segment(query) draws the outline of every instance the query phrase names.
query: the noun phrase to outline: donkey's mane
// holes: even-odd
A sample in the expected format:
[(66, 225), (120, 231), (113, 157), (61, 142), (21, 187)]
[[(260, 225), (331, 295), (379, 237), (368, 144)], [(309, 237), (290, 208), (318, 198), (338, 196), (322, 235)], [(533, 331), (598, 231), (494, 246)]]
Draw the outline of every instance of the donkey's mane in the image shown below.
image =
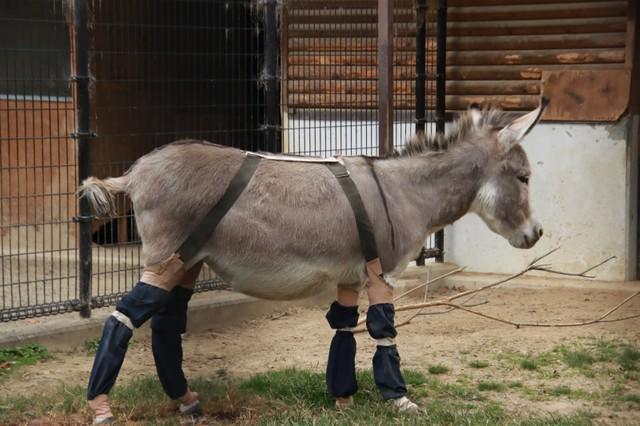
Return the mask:
[[(460, 141), (474, 139), (469, 137), (474, 133), (476, 137), (491, 131), (505, 127), (509, 122), (509, 117), (507, 113), (500, 109), (491, 107), (481, 109), (472, 106), (470, 109), (460, 115), (458, 119), (454, 121), (448, 132), (444, 136), (441, 132), (434, 135), (427, 135), (423, 132), (418, 132), (411, 137), (406, 143), (400, 154), (402, 156), (413, 156), (428, 152), (434, 152), (446, 150), (451, 146), (458, 144)], [(471, 112), (474, 107), (475, 111)]]

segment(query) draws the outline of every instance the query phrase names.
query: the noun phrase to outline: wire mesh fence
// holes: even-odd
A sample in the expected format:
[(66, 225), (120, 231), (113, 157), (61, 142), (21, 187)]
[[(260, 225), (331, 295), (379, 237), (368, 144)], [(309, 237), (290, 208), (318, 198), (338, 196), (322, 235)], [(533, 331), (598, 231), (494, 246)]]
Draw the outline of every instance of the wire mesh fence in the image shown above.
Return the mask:
[[(0, 9), (0, 247), (2, 258), (0, 320), (4, 321), (113, 304), (139, 279), (142, 254), (131, 204), (124, 196), (117, 199), (117, 216), (108, 220), (94, 220), (79, 209), (75, 190), (83, 174), (101, 177), (121, 175), (138, 157), (166, 143), (181, 139), (202, 139), (247, 150), (284, 152), (306, 155), (378, 155), (376, 0), (356, 1), (351, 8), (335, 0), (290, 0), (286, 2), (245, 0), (88, 0), (86, 4), (86, 39), (79, 39), (77, 12), (70, 0), (26, 0), (8, 3)], [(419, 126), (434, 132), (434, 44), (426, 41), (424, 53), (416, 45), (416, 19), (422, 11), (413, 1), (397, 0), (394, 34), (394, 139), (396, 148)], [(223, 287), (213, 272), (205, 267), (196, 286), (199, 291)], [(416, 98), (420, 77), (428, 85), (421, 100), (427, 104), (425, 116), (416, 120)], [(78, 71), (79, 49), (86, 49), (87, 76)], [(420, 54), (426, 59), (424, 76), (419, 71)], [(82, 111), (88, 112), (86, 130), (81, 123)], [(82, 293), (83, 285), (91, 283), (90, 291)], [(91, 274), (89, 279), (81, 279), (83, 271)], [(436, 29), (430, 22), (428, 34)]]

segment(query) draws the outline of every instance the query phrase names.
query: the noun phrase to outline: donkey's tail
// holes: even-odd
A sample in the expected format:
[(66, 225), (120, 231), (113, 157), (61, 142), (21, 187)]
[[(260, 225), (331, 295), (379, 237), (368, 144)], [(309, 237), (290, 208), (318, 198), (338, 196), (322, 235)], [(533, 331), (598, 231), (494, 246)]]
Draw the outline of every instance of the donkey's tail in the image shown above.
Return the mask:
[(78, 192), (81, 198), (87, 199), (95, 215), (99, 218), (113, 217), (117, 215), (115, 198), (114, 195), (126, 191), (129, 179), (129, 175), (125, 175), (114, 178), (99, 179), (94, 177), (90, 177), (84, 180), (79, 188)]

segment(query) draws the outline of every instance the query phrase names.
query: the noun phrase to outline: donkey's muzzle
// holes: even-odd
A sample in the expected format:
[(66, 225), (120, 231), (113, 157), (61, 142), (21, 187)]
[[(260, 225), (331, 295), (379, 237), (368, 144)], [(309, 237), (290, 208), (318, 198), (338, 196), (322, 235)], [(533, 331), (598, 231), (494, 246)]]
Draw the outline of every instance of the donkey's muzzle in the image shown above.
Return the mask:
[(517, 248), (524, 249), (528, 249), (534, 246), (543, 234), (543, 229), (540, 223), (536, 221), (532, 221), (532, 222), (515, 233), (513, 237), (509, 239), (509, 243), (513, 246)]

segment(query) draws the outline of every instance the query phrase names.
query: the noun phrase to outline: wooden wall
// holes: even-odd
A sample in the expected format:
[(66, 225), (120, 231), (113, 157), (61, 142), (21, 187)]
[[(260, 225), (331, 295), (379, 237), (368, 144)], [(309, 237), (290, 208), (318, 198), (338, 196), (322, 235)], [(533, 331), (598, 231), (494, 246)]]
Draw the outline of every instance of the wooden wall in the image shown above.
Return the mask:
[[(40, 249), (75, 243), (74, 238), (67, 237), (74, 234), (75, 225), (71, 223), (71, 217), (75, 215), (76, 199), (76, 164), (75, 143), (68, 135), (74, 131), (74, 110), (71, 100), (31, 100), (6, 98), (0, 100), (0, 192), (0, 223), (2, 227), (3, 249), (34, 246), (37, 238)], [(10, 232), (13, 236), (8, 238)]]
[[(601, 99), (598, 108), (586, 104), (604, 93), (612, 111), (603, 119), (616, 119), (625, 109), (629, 91), (627, 70), (631, 59), (625, 49), (634, 24), (627, 21), (628, 0), (579, 1), (575, 0), (449, 0), (447, 42), (447, 108), (451, 110), (465, 109), (472, 102), (496, 104), (511, 110), (526, 110), (535, 108), (542, 93), (552, 98), (552, 104), (558, 105), (557, 119), (591, 120), (591, 110), (603, 108)], [(287, 57), (283, 57), (283, 73), (286, 77), (286, 100), (289, 107), (372, 108), (376, 107), (376, 0), (290, 0), (283, 14)], [(397, 108), (414, 108), (410, 96), (401, 96), (414, 91), (415, 59), (410, 53), (415, 50), (415, 10), (413, 0), (395, 0), (394, 76), (396, 80), (395, 95), (407, 100), (396, 104)], [(572, 97), (570, 93), (557, 96), (557, 91), (565, 92), (567, 87), (594, 85), (598, 86)], [(429, 62), (435, 62), (435, 32), (430, 28), (427, 44)], [(428, 0), (428, 22), (434, 24), (436, 0)], [(547, 94), (544, 86), (550, 79), (555, 82)], [(552, 118), (556, 114), (552, 109), (546, 118)], [(602, 120), (602, 115), (592, 119)]]

